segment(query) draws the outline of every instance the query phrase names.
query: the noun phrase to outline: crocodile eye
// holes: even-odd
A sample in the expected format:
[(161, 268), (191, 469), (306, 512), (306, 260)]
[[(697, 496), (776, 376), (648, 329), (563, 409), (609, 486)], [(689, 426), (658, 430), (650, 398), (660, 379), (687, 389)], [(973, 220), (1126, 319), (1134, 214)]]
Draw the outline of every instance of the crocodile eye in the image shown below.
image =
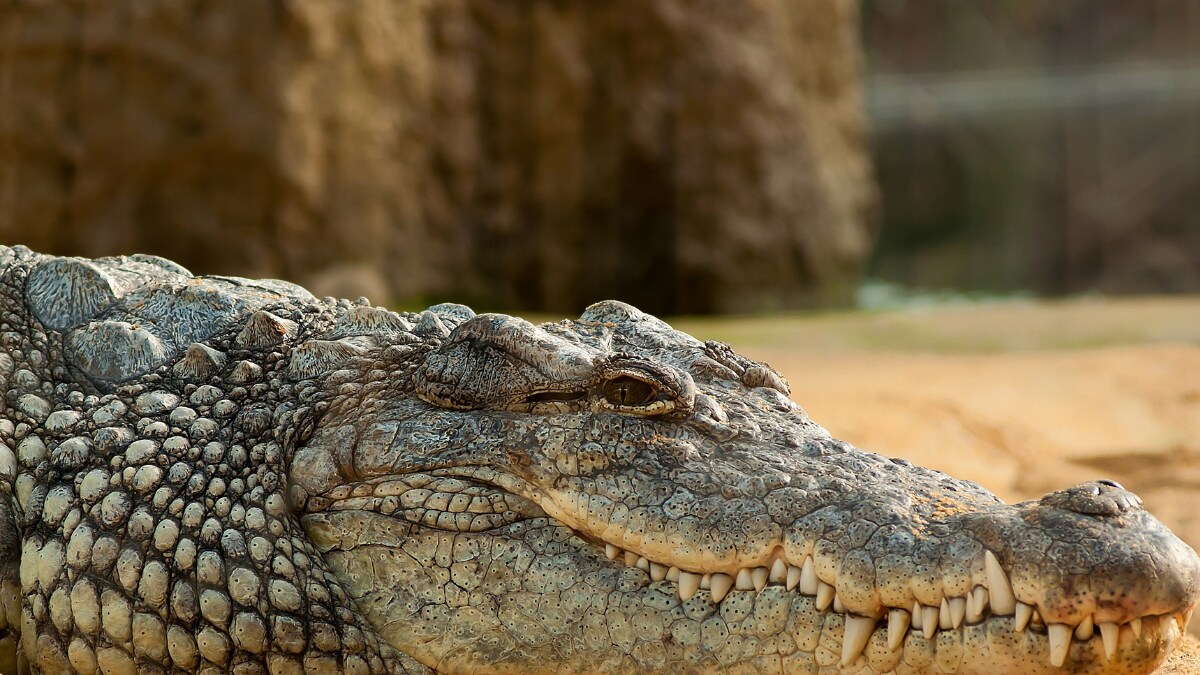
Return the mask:
[(620, 376), (604, 382), (601, 391), (609, 403), (619, 406), (640, 406), (648, 404), (654, 400), (658, 392), (658, 388), (653, 384), (628, 376)]

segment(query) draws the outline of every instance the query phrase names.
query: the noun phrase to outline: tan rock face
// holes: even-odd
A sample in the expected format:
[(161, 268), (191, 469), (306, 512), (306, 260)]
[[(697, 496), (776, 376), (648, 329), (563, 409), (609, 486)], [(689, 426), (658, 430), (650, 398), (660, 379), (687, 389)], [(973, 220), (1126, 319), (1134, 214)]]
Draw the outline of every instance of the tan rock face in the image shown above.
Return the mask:
[(868, 247), (867, 216), (874, 203), (860, 112), (855, 4), (847, 1), (742, 3), (623, 0), (611, 3), (363, 2), (308, 0), (280, 6), (258, 3), (159, 2), (79, 8), (54, 4), (16, 8), (0, 18), (0, 236), (45, 251), (94, 255), (141, 250), (163, 254), (199, 271), (311, 278), (348, 265), (378, 269), (396, 297), (457, 295), (485, 303), (573, 311), (590, 301), (614, 295), (659, 312), (739, 310), (833, 303), (847, 297)]

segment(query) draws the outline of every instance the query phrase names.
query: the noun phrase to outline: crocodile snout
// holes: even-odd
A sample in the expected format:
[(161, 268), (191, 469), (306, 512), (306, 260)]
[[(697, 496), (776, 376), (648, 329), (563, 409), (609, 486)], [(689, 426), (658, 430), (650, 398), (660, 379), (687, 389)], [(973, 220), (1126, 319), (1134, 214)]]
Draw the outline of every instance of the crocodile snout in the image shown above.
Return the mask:
[(1117, 516), (1124, 513), (1138, 511), (1143, 508), (1142, 500), (1136, 495), (1124, 489), (1120, 484), (1110, 480), (1102, 480), (1084, 483), (1064, 490), (1053, 492), (1042, 497), (1039, 501), (1044, 507), (1059, 508), (1083, 515), (1096, 516)]

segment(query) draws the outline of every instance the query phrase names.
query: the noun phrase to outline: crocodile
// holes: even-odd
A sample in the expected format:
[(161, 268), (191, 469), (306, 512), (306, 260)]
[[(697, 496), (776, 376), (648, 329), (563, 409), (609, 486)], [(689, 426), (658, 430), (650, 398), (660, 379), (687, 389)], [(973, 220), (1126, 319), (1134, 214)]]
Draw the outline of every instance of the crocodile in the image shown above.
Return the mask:
[(856, 448), (832, 437), (792, 401), (781, 374), (716, 342), (698, 340), (622, 302), (597, 302), (575, 319), (539, 325), (450, 303), (402, 314), (359, 301), (319, 298), (286, 281), (194, 275), (175, 263), (150, 255), (88, 259), (47, 256), (15, 245), (0, 248), (0, 490), (0, 672), (41, 673), (737, 672), (758, 673), (1141, 673), (1153, 671), (1179, 641), (1200, 593), (1200, 558), (1115, 481), (1092, 481), (1011, 506), (975, 483)]

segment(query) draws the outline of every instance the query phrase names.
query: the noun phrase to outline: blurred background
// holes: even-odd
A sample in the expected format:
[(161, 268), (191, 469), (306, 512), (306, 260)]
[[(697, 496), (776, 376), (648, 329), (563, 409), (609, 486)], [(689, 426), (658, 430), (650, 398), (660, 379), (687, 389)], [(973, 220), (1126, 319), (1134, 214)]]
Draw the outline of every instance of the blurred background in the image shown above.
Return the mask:
[(870, 277), (908, 287), (1041, 295), (1198, 292), (1200, 283), (1200, 7), (1197, 3), (1096, 1), (920, 2), (868, 0), (862, 6), (867, 106), (873, 134), (872, 153), (882, 194), (883, 218), (869, 268)]
[(139, 2), (9, 3), (0, 15), (0, 239), (52, 253), (95, 256), (140, 251), (170, 256), (197, 272), (287, 277), (326, 293), (415, 306), (450, 298), (482, 307), (574, 313), (592, 301), (615, 296), (661, 314), (716, 313), (889, 304), (928, 298), (1197, 292), (1200, 282), (1200, 5), (1167, 0), (957, 1), (865, 0), (773, 0), (751, 3), (620, 0), (608, 3), (466, 0), (396, 2), (145, 0)]

